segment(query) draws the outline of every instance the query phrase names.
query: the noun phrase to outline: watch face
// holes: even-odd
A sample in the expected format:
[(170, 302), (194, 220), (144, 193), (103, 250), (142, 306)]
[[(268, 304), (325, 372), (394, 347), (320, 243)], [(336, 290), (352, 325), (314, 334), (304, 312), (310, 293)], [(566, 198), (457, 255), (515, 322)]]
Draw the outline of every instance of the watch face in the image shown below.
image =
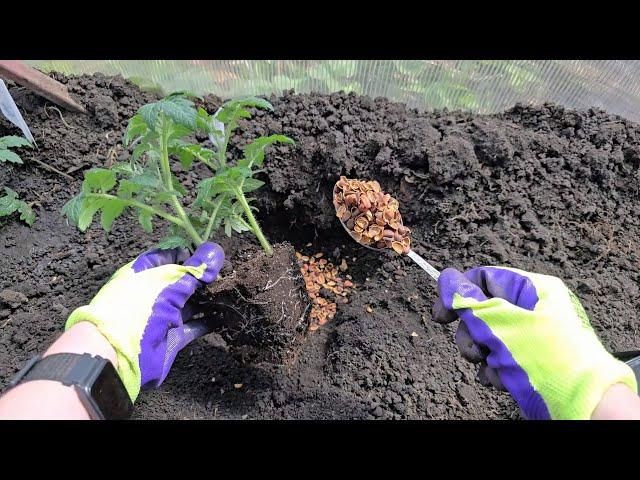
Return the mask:
[(111, 362), (106, 362), (105, 366), (91, 388), (91, 396), (106, 419), (125, 419), (130, 416), (133, 406), (129, 396), (121, 380)]

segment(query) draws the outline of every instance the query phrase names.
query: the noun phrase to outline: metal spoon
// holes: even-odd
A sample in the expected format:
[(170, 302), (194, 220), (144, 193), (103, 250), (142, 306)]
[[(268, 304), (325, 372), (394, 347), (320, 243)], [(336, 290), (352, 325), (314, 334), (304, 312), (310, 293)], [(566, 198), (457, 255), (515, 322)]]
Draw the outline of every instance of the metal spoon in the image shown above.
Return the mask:
[[(418, 265), (435, 280), (437, 281), (440, 275), (440, 272), (419, 255), (412, 250), (410, 250), (407, 255), (410, 258)], [(384, 249), (376, 248), (363, 244), (357, 241), (352, 232), (346, 226), (343, 221), (339, 221), (345, 230), (351, 237), (355, 241), (364, 247), (374, 251), (381, 252), (385, 251)]]

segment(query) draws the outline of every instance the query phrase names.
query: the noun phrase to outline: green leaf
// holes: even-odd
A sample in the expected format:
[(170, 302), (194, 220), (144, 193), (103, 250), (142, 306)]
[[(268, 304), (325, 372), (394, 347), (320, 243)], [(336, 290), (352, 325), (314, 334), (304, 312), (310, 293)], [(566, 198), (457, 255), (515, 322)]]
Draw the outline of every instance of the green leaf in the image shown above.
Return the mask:
[(178, 125), (184, 126), (195, 131), (197, 128), (197, 113), (193, 106), (192, 102), (184, 100), (180, 101), (168, 102), (164, 105), (161, 113), (165, 115)]
[(201, 207), (205, 205), (207, 201), (209, 201), (212, 196), (211, 190), (213, 182), (215, 177), (211, 177), (203, 180), (198, 184), (197, 189), (197, 194), (196, 199), (194, 203), (194, 207)]
[(0, 216), (6, 216), (11, 214), (17, 210), (17, 206), (16, 201), (17, 197), (17, 193), (8, 187), (4, 187), (6, 195), (0, 198)]
[(122, 198), (132, 198), (133, 194), (138, 192), (142, 190), (143, 186), (137, 183), (131, 181), (127, 179), (122, 179), (119, 183), (119, 187), (117, 191), (117, 195)]
[(237, 201), (235, 201), (232, 206), (231, 209), (231, 214), (236, 215), (242, 215), (243, 211), (243, 206)]
[(124, 141), (124, 145), (127, 146), (135, 139), (142, 136), (148, 132), (148, 128), (142, 116), (137, 114), (132, 117), (129, 121), (127, 128), (125, 132)]
[(198, 114), (192, 102), (187, 97), (184, 92), (176, 92), (157, 102), (145, 105), (139, 109), (138, 113), (147, 125), (149, 129), (155, 130), (157, 126), (158, 120), (161, 116), (170, 120), (174, 123), (188, 128), (193, 131), (198, 130)]
[(253, 178), (246, 178), (243, 183), (243, 192), (248, 193), (258, 189), (259, 188), (264, 185), (264, 182)]
[(170, 232), (169, 236), (183, 236), (185, 233), (184, 229), (180, 226), (177, 225), (173, 223), (171, 223), (169, 228), (169, 232)]
[(172, 202), (172, 199), (176, 197), (181, 197), (183, 196), (179, 191), (173, 190), (169, 190), (171, 191), (166, 191), (160, 192), (155, 195), (154, 196), (154, 200), (158, 202), (163, 202), (168, 203)]
[(101, 225), (105, 231), (109, 232), (114, 221), (117, 217), (121, 215), (123, 211), (126, 206), (126, 203), (119, 199), (109, 199), (104, 202), (102, 208)]
[(215, 196), (224, 193), (231, 194), (235, 194), (234, 183), (226, 176), (227, 170), (223, 174), (205, 179), (198, 184), (198, 194), (196, 203), (201, 205), (203, 200), (210, 199)]
[(9, 150), (0, 150), (0, 162), (7, 162), (19, 164), (22, 164), (23, 162), (20, 157), (20, 156), (13, 152)]
[(191, 135), (193, 132), (191, 129), (183, 125), (171, 124), (169, 127), (169, 131), (168, 140), (169, 142), (178, 140), (184, 137)]
[(184, 169), (188, 170), (191, 166), (196, 156), (202, 157), (206, 160), (211, 160), (215, 154), (212, 150), (205, 148), (197, 144), (193, 144), (181, 141), (174, 141), (170, 146), (169, 153), (178, 157)]
[(193, 215), (188, 215), (189, 220), (196, 230), (201, 232), (204, 231), (205, 227), (206, 227), (206, 223), (202, 221), (200, 217), (197, 217)]
[(176, 235), (172, 235), (164, 238), (159, 242), (155, 245), (155, 248), (165, 249), (178, 248), (188, 248), (191, 246), (191, 242), (184, 238), (180, 236)]
[(16, 211), (20, 213), (20, 219), (24, 221), (27, 225), (32, 226), (36, 219), (35, 214), (29, 205), (23, 201), (18, 199), (17, 193), (8, 187), (4, 187), (6, 195), (0, 198), (0, 217), (6, 216), (10, 215)]
[(175, 190), (180, 193), (180, 196), (185, 196), (189, 193), (187, 191), (175, 175), (171, 175), (172, 185), (174, 189)]
[(196, 119), (199, 129), (206, 132), (209, 132), (211, 128), (212, 118), (201, 106), (197, 110), (197, 119)]
[(138, 218), (140, 224), (145, 232), (149, 233), (153, 233), (152, 218), (153, 214), (145, 210), (140, 210)]
[(145, 173), (150, 174), (156, 176), (160, 175), (159, 168), (161, 161), (162, 153), (156, 149), (146, 150), (146, 164), (144, 170)]
[(246, 225), (241, 219), (241, 217), (235, 215), (230, 217), (226, 220), (233, 230), (239, 233), (250, 230)]
[(111, 168), (112, 171), (123, 174), (128, 175), (132, 175), (136, 174), (137, 170), (136, 166), (130, 162), (119, 162), (114, 164)]
[(82, 204), (84, 200), (84, 196), (81, 192), (80, 194), (70, 199), (63, 207), (61, 211), (74, 226), (78, 227), (79, 216), (82, 209)]
[(147, 154), (147, 157), (151, 156), (155, 154), (160, 155), (153, 143), (153, 139), (147, 138), (146, 135), (134, 149), (131, 156), (131, 162), (137, 162), (145, 154)]
[(36, 216), (35, 214), (29, 205), (23, 201), (18, 201), (18, 208), (17, 210), (20, 214), (20, 219), (24, 221), (28, 226), (32, 226), (35, 222)]
[(94, 216), (97, 212), (102, 206), (105, 201), (101, 198), (94, 198), (86, 197), (82, 203), (77, 225), (79, 229), (83, 232), (91, 225)]
[(215, 217), (212, 223), (211, 233), (216, 232), (225, 218), (231, 214), (231, 198), (227, 195), (223, 194), (212, 201), (208, 200), (202, 202), (203, 210), (201, 217), (201, 222), (208, 223), (209, 217), (215, 213)]
[(188, 150), (185, 149), (180, 151), (178, 155), (180, 162), (180, 163), (184, 170), (189, 170), (191, 167), (195, 158), (195, 156)]
[(236, 99), (232, 100), (226, 103), (225, 106), (242, 107), (251, 107), (258, 108), (266, 110), (273, 111), (273, 105), (265, 99), (259, 97), (249, 96)]
[(168, 150), (170, 155), (177, 156), (184, 170), (189, 170), (195, 158), (192, 152), (188, 149), (180, 145), (173, 145), (175, 146), (170, 146)]
[(144, 173), (142, 174), (129, 177), (128, 181), (133, 184), (140, 186), (140, 187), (155, 188), (160, 184), (160, 182), (156, 175), (148, 173)]
[(239, 165), (235, 166), (227, 169), (226, 173), (228, 177), (233, 183), (237, 184), (244, 179), (252, 176), (253, 173), (251, 169), (247, 167)]
[(11, 136), (0, 137), (0, 149), (14, 148), (25, 147), (33, 147), (29, 140), (23, 137), (16, 136), (10, 135)]
[(180, 97), (191, 98), (195, 98), (200, 100), (204, 99), (199, 95), (189, 90), (179, 90), (181, 91), (176, 91), (169, 94), (166, 98)]
[(235, 113), (236, 116), (240, 118), (247, 118), (247, 119), (251, 118), (251, 113), (247, 110), (242, 108), (238, 108)]
[(157, 102), (149, 104), (143, 106), (139, 109), (138, 113), (141, 117), (149, 129), (154, 130), (157, 119), (160, 112), (160, 102)]
[(250, 118), (251, 114), (246, 109), (246, 107), (251, 107), (269, 110), (273, 110), (273, 106), (266, 100), (258, 97), (247, 97), (227, 101), (221, 108), (219, 112), (215, 115), (215, 119), (230, 127), (232, 131), (237, 125), (237, 120), (240, 118)]
[(251, 162), (259, 166), (263, 165), (264, 156), (264, 152), (267, 147), (276, 143), (289, 144), (295, 144), (294, 140), (286, 136), (278, 134), (257, 138), (243, 149), (245, 157)]
[(85, 192), (98, 191), (102, 193), (106, 193), (114, 187), (116, 183), (116, 173), (111, 170), (99, 168), (95, 168), (85, 172), (83, 185), (83, 189)]

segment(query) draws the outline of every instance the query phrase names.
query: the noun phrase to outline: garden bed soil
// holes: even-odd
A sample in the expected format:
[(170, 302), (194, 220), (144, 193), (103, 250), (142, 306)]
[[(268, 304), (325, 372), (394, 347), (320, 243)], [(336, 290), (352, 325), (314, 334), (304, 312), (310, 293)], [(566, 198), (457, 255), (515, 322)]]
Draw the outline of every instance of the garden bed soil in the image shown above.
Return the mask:
[[(259, 218), (269, 239), (284, 253), (272, 266), (261, 259), (254, 240), (247, 236), (219, 237), (229, 260), (212, 301), (232, 303), (244, 316), (267, 317), (262, 329), (282, 317), (282, 304), (265, 306), (264, 285), (293, 266), (293, 249), (309, 255), (320, 251), (337, 266), (344, 259), (355, 284), (348, 303), (339, 305), (335, 319), (315, 331), (294, 333), (274, 355), (265, 354), (272, 336), (243, 336), (237, 315), (220, 316), (226, 323), (181, 351), (169, 377), (158, 391), (143, 391), (136, 404), (135, 417), (144, 419), (369, 418), (519, 418), (518, 408), (508, 395), (478, 385), (475, 367), (462, 359), (453, 344), (455, 325), (434, 324), (430, 311), (436, 295), (433, 281), (407, 258), (365, 250), (352, 242), (333, 216), (332, 188), (339, 175), (379, 181), (383, 188), (399, 200), (405, 224), (412, 228), (412, 248), (440, 268), (500, 264), (561, 276), (580, 297), (604, 345), (613, 351), (639, 348), (639, 255), (640, 224), (637, 213), (640, 157), (640, 126), (599, 110), (571, 111), (555, 105), (517, 106), (498, 115), (478, 115), (456, 112), (419, 112), (394, 102), (348, 94), (300, 95), (286, 92), (273, 98), (274, 112), (256, 112), (254, 121), (244, 121), (232, 141), (231, 153), (258, 135), (281, 133), (296, 139), (296, 147), (276, 146), (266, 156), (265, 186), (258, 192)], [(38, 151), (22, 151), (26, 165), (0, 165), (0, 185), (8, 185), (33, 205), (39, 218), (31, 229), (11, 217), (0, 228), (0, 387), (35, 353), (43, 351), (62, 331), (68, 313), (88, 302), (114, 270), (162, 238), (166, 227), (159, 222), (152, 235), (142, 234), (134, 219), (119, 219), (107, 236), (96, 223), (83, 234), (67, 224), (59, 212), (63, 204), (78, 191), (84, 170), (127, 158), (120, 140), (128, 118), (154, 97), (122, 79), (100, 75), (75, 77), (56, 75), (89, 110), (86, 116), (50, 109), (43, 100), (12, 84), (10, 89), (38, 143)], [(74, 177), (73, 182), (28, 161), (35, 157)], [(290, 311), (284, 331), (295, 332), (300, 323), (294, 301)], [(306, 301), (294, 275), (290, 278), (293, 299)], [(208, 96), (204, 102), (210, 112), (220, 106), (221, 99)], [(0, 119), (0, 136), (17, 131)], [(180, 174), (187, 185), (196, 179), (192, 174)], [(249, 301), (243, 305), (235, 287)]]

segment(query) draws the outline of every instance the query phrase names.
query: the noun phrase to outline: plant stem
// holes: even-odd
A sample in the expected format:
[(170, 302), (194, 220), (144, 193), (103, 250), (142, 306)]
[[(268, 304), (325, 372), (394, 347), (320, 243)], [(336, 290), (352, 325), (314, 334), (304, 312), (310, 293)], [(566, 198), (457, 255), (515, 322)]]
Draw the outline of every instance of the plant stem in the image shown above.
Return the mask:
[[(161, 161), (161, 167), (164, 179), (165, 187), (168, 191), (174, 190), (173, 189), (171, 173), (169, 161), (168, 144), (168, 129), (163, 127), (161, 137), (161, 146), (162, 150)], [(176, 212), (182, 221), (182, 226), (191, 237), (197, 246), (203, 243), (203, 240), (195, 230), (181, 204), (175, 195), (171, 195), (171, 201)]]
[(244, 210), (248, 220), (253, 232), (256, 236), (265, 252), (269, 256), (273, 256), (273, 249), (264, 236), (261, 230), (257, 221), (254, 216), (246, 199), (241, 189), (236, 189), (235, 193), (237, 198)]
[(102, 198), (114, 200), (119, 200), (125, 203), (129, 206), (134, 207), (147, 211), (163, 218), (179, 226), (183, 227), (182, 220), (166, 212), (159, 209), (155, 208), (134, 200), (128, 199), (123, 199), (109, 194), (93, 193), (89, 193), (84, 195), (89, 198)]
[(211, 215), (204, 234), (204, 240), (206, 241), (209, 239), (213, 225), (213, 223), (222, 204), (225, 198), (225, 195), (220, 195), (220, 198), (219, 198), (215, 207)]
[(229, 139), (230, 135), (230, 129), (226, 127), (225, 126), (225, 130), (224, 134), (225, 138), (224, 142), (222, 146), (223, 147), (218, 150), (218, 159), (220, 164), (220, 168), (222, 169), (226, 167), (226, 152)]
[(193, 155), (199, 160), (207, 166), (213, 171), (215, 172), (216, 170), (215, 166), (208, 160), (200, 155), (194, 152)]
[(238, 218), (239, 222), (248, 229), (248, 230), (253, 232), (253, 228), (243, 219), (239, 217)]

